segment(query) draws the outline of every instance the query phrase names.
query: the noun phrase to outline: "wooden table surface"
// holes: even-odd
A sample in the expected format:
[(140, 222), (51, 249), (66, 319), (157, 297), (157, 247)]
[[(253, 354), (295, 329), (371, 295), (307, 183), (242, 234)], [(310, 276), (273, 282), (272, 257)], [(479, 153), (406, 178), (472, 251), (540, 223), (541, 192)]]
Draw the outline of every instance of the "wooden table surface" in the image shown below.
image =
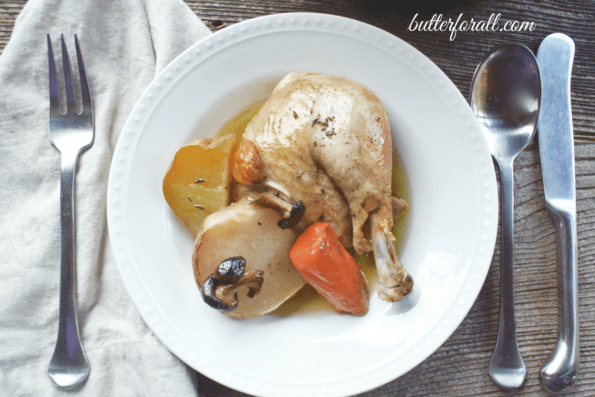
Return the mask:
[[(386, 30), (414, 46), (439, 66), (467, 98), (474, 70), (487, 51), (494, 46), (511, 42), (524, 44), (535, 52), (543, 38), (554, 32), (566, 33), (575, 41), (576, 49), (572, 78), (572, 101), (575, 141), (577, 196), (578, 204), (580, 337), (581, 369), (577, 383), (568, 396), (595, 396), (595, 277), (592, 271), (595, 254), (595, 117), (591, 102), (595, 92), (595, 3), (591, 0), (560, 1), (550, 0), (499, 1), (489, 0), (453, 1), (443, 0), (438, 7), (428, 0), (406, 2), (394, 1), (392, 6), (377, 0), (185, 0), (191, 8), (213, 32), (249, 18), (278, 13), (306, 11), (334, 14), (362, 21)], [(556, 238), (552, 223), (545, 209), (538, 146), (536, 140), (518, 158), (515, 164), (515, 278), (515, 293), (518, 340), (527, 368), (527, 381), (519, 396), (539, 396), (546, 395), (537, 382), (539, 368), (549, 355), (556, 341), (558, 304)], [(490, 379), (486, 369), (494, 348), (498, 322), (500, 241), (498, 237), (489, 274), (475, 304), (453, 335), (429, 358), (399, 379), (360, 396), (503, 396), (511, 394), (499, 389)], [(462, 20), (487, 20), (493, 14), (501, 14), (501, 25), (507, 21), (534, 22), (534, 31), (504, 32), (459, 32), (454, 40), (450, 40), (448, 32), (421, 32), (407, 30), (415, 13), (419, 13), (418, 20), (429, 20), (433, 14), (443, 14), (443, 19), (456, 18), (462, 13)], [(8, 40), (16, 17), (24, 5), (26, 0), (1, 0), (0, 5), (0, 52)], [(199, 375), (199, 395), (204, 396), (245, 396)]]

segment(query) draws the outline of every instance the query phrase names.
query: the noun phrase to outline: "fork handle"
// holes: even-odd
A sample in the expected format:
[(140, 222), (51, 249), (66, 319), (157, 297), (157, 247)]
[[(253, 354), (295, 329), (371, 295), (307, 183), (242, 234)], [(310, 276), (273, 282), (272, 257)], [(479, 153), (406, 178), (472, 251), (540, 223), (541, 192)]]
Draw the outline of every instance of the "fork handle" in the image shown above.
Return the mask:
[[(69, 347), (73, 342), (80, 346), (76, 310), (76, 275), (75, 206), (74, 196), (75, 192), (75, 177), (78, 154), (68, 156), (63, 153), (61, 157), (61, 166), (62, 170), (61, 175), (60, 205), (61, 237), (61, 272), (60, 307), (60, 328), (65, 328), (59, 331), (59, 336), (64, 338)], [(77, 336), (73, 339), (65, 338), (68, 334)]]
[[(76, 310), (76, 275), (75, 226), (75, 203), (74, 199), (75, 187), (75, 173), (79, 152), (70, 153), (66, 151), (61, 154), (60, 218), (61, 224), (61, 261), (60, 294), (59, 325), (57, 342), (53, 356), (50, 363), (50, 367), (76, 367), (87, 364), (87, 359), (80, 340)], [(75, 384), (67, 384), (71, 381), (62, 381), (51, 378), (59, 387), (72, 387), (79, 383), (82, 379)]]

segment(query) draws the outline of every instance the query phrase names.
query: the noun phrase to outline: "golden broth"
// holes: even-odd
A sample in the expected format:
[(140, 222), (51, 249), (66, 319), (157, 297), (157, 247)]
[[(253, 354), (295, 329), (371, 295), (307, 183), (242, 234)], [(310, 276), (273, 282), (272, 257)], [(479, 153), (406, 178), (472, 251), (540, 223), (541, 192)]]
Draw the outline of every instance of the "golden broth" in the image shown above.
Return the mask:
[[(332, 307), (327, 303), (325, 299), (316, 292), (314, 288), (307, 284), (292, 297), (271, 313), (283, 317), (299, 313), (317, 311), (333, 311)], [(220, 132), (219, 135), (235, 134), (238, 142), (240, 141), (247, 126), (263, 105), (264, 100), (251, 106), (227, 123)], [(409, 203), (409, 197), (404, 169), (396, 153), (393, 152), (392, 177), (392, 195), (398, 197)], [(365, 275), (370, 286), (376, 280), (377, 276), (376, 268), (374, 263), (373, 256), (353, 254), (354, 258)], [(408, 217), (408, 210), (405, 213), (394, 220), (392, 232), (396, 240), (395, 243), (397, 254), (400, 251), (404, 236)]]
[(258, 112), (264, 103), (264, 101), (261, 101), (251, 106), (235, 117), (224, 126), (221, 130), (218, 135), (221, 136), (232, 134), (236, 134), (236, 139), (238, 142), (241, 141), (244, 132), (247, 126), (252, 119)]

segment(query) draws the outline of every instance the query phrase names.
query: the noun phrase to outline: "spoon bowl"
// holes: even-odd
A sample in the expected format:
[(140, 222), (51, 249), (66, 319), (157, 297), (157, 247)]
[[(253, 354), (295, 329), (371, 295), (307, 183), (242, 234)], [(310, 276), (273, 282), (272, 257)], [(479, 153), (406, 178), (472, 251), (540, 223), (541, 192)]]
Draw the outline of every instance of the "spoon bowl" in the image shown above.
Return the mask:
[(496, 159), (514, 157), (526, 147), (534, 135), (538, 117), (541, 93), (541, 82), (537, 62), (533, 54), (527, 47), (516, 44), (512, 44), (496, 48), (485, 57), (478, 67), (473, 78), (471, 94), (471, 108), (485, 133), (491, 152)]
[(513, 267), (514, 259), (514, 177), (513, 164), (516, 157), (531, 141), (535, 133), (539, 113), (541, 93), (541, 80), (536, 58), (527, 47), (515, 43), (496, 48), (485, 57), (475, 72), (471, 89), (471, 107), (484, 133), (494, 160), (498, 167), (500, 175), (502, 234), (500, 276), (501, 280), (498, 334), (495, 350), (489, 365), (489, 372), (494, 382), (504, 389), (512, 391), (518, 389), (523, 385), (526, 375), (526, 367), (519, 351), (516, 336), (513, 293), (514, 287)]

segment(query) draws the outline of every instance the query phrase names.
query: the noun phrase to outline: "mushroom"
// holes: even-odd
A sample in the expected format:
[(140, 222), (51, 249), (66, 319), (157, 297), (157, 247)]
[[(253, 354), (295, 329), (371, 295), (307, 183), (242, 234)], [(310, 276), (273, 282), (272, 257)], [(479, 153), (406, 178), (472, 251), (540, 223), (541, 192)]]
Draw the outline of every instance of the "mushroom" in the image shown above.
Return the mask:
[(244, 257), (231, 257), (220, 263), (215, 272), (208, 277), (203, 284), (200, 290), (204, 301), (213, 308), (222, 312), (230, 312), (236, 309), (238, 304), (238, 290), (245, 286), (248, 288), (247, 297), (252, 298), (261, 291), (264, 271), (253, 271), (245, 274), (245, 269), (246, 263)]
[(282, 229), (294, 228), (301, 220), (306, 210), (305, 206), (301, 200), (299, 200), (291, 204), (281, 199), (269, 192), (263, 194), (258, 198), (257, 202), (262, 205), (269, 206), (279, 211), (284, 217), (278, 221), (277, 225)]
[(277, 224), (281, 217), (276, 210), (248, 200), (240, 200), (219, 211), (208, 216), (202, 225), (196, 237), (192, 259), (195, 279), (209, 305), (233, 318), (247, 318), (259, 316), (275, 309), (305, 285), (305, 281), (290, 259), (289, 253), (297, 237), (293, 229), (281, 229)]

